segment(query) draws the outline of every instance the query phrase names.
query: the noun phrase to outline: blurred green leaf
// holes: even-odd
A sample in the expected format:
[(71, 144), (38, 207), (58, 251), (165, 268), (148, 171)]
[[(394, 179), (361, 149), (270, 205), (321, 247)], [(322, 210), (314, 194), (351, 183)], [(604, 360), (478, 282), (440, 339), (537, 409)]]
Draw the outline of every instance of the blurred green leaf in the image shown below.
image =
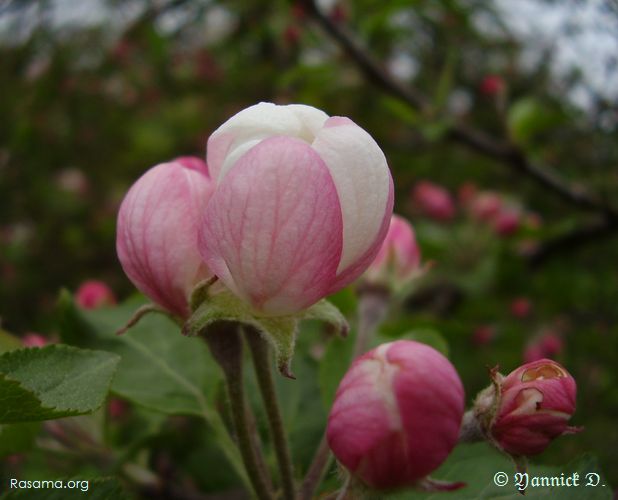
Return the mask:
[(93, 412), (103, 403), (119, 360), (118, 356), (107, 352), (86, 350), (64, 345), (52, 345), (41, 348), (29, 348), (4, 353), (0, 359), (0, 423), (11, 423), (44, 420)]
[(1, 329), (0, 330), (0, 354), (6, 352), (21, 348), (23, 346), (19, 338)]
[(39, 431), (41, 425), (37, 422), (28, 422), (26, 423), (10, 424), (0, 425), (0, 457), (22, 452), (27, 451), (33, 446), (35, 438)]
[(533, 97), (525, 97), (515, 102), (508, 110), (507, 121), (508, 128), (512, 138), (515, 142), (523, 146), (528, 145), (536, 135), (546, 131), (560, 123), (563, 119), (562, 115), (555, 109), (551, 109), (548, 105)]
[(68, 478), (61, 481), (88, 481), (87, 492), (78, 487), (70, 489), (66, 488), (38, 488), (34, 487), (19, 489), (10, 489), (0, 496), (0, 500), (16, 500), (20, 499), (35, 500), (63, 500), (82, 499), (86, 498), (90, 500), (123, 500), (127, 498), (118, 480), (114, 478), (97, 478), (93, 479), (77, 478)]
[(353, 350), (354, 340), (350, 337), (343, 339), (333, 337), (327, 344), (324, 356), (320, 363), (318, 378), (322, 401), (325, 409), (329, 409), (334, 399), (339, 384), (350, 365)]
[[(443, 465), (432, 474), (433, 479), (455, 482), (462, 481), (467, 483), (466, 487), (452, 493), (458, 500), (489, 499), (553, 498), (567, 499), (608, 500), (612, 498), (612, 490), (606, 483), (595, 458), (588, 455), (584, 455), (562, 466), (541, 466), (531, 465), (528, 470), (530, 477), (539, 476), (569, 477), (574, 473), (579, 473), (580, 487), (530, 487), (526, 490), (525, 497), (515, 488), (512, 475), (516, 472), (512, 461), (484, 443), (469, 445), (461, 445), (456, 448)], [(440, 499), (446, 497), (444, 492), (431, 493), (407, 491), (387, 496), (391, 500)], [(502, 487), (495, 485), (493, 476), (499, 472), (505, 472), (509, 478), (509, 483)], [(586, 486), (585, 478), (588, 473), (598, 474), (601, 480), (598, 487)]]

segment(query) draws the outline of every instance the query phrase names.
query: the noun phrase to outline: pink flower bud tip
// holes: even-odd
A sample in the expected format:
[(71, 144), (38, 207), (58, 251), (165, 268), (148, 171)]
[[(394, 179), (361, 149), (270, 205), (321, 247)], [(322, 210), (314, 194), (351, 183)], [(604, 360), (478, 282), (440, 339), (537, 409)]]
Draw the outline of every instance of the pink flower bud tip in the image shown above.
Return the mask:
[(505, 87), (505, 83), (501, 76), (495, 75), (486, 75), (483, 79), (480, 85), (480, 92), (488, 96), (493, 96), (498, 94), (504, 91)]
[(421, 254), (417, 244), (413, 227), (408, 221), (397, 215), (392, 215), (388, 232), (376, 257), (365, 273), (366, 280), (370, 283), (396, 287), (403, 285), (419, 273)]
[(556, 362), (548, 359), (543, 359), (523, 365), (499, 381), (500, 393), (499, 407), (491, 425), (491, 436), (498, 446), (511, 455), (534, 455), (542, 452), (552, 440), (561, 435), (577, 432), (581, 429), (566, 425), (576, 409), (576, 382), (566, 369)]
[(499, 236), (509, 236), (517, 232), (520, 226), (521, 220), (521, 214), (517, 211), (508, 209), (499, 212), (494, 219), (494, 229)]
[(22, 338), (22, 344), (26, 347), (42, 347), (48, 344), (49, 340), (43, 336), (37, 333), (31, 332), (27, 332)]
[(453, 199), (447, 190), (440, 186), (428, 181), (420, 181), (415, 186), (412, 193), (412, 197), (413, 203), (419, 211), (428, 217), (438, 221), (447, 222), (452, 220), (455, 215), (455, 207)]
[(484, 346), (490, 344), (494, 340), (496, 336), (496, 332), (494, 327), (489, 325), (481, 325), (476, 328), (473, 333), (472, 337), (472, 341), (474, 345), (479, 347)]
[(195, 285), (202, 280), (209, 278), (213, 275), (201, 259), (197, 244), (198, 223), (214, 189), (214, 184), (209, 177), (206, 165), (202, 159), (191, 157), (181, 157), (171, 162), (160, 164), (150, 169), (137, 180), (125, 196), (118, 213), (116, 246), (119, 259), (126, 274), (136, 287), (157, 304), (173, 314), (186, 318), (189, 314), (188, 300)]
[(207, 161), (217, 188), (205, 210), (199, 230), (198, 247), (206, 264), (234, 294), (252, 306), (259, 314), (272, 316), (293, 314), (310, 306), (322, 298), (339, 290), (360, 276), (377, 255), (388, 229), (393, 205), (393, 184), (384, 153), (367, 132), (346, 117), (330, 117), (314, 107), (299, 105), (278, 106), (271, 103), (261, 103), (241, 111), (218, 128), (208, 139)]
[(96, 309), (100, 307), (112, 305), (116, 303), (116, 300), (114, 295), (110, 288), (103, 282), (95, 280), (89, 280), (82, 283), (76, 291), (75, 298), (77, 304), (84, 309)]
[(491, 192), (483, 192), (474, 199), (471, 204), (471, 213), (473, 218), (482, 222), (489, 222), (495, 219), (499, 214), (502, 208), (502, 198), (497, 193)]
[(111, 398), (108, 403), (108, 412), (110, 419), (117, 420), (123, 418), (127, 413), (129, 409), (129, 405), (126, 401), (118, 398)]
[(402, 340), (381, 345), (357, 359), (341, 381), (328, 419), (327, 436), (328, 442), (338, 461), (367, 486), (377, 489), (390, 489), (411, 486), (421, 486), (422, 481), (446, 459), (457, 441), (464, 408), (464, 391), (460, 378), (451, 363), (440, 353), (427, 345), (412, 341)]
[(528, 298), (524, 297), (519, 297), (510, 302), (510, 311), (512, 315), (516, 318), (523, 319), (529, 316), (532, 310), (532, 302)]

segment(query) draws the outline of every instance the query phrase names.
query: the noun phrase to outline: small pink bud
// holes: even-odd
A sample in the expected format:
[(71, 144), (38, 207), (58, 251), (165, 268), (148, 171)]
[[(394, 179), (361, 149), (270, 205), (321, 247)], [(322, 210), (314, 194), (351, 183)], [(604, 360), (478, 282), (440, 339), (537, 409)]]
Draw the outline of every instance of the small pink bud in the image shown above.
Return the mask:
[(470, 207), (472, 216), (475, 219), (482, 222), (488, 222), (497, 217), (501, 210), (502, 206), (502, 199), (497, 193), (491, 192), (482, 192), (472, 202)]
[(129, 405), (125, 400), (117, 398), (111, 398), (108, 403), (108, 411), (109, 417), (113, 420), (118, 420), (124, 417), (127, 413), (129, 409)]
[(472, 341), (475, 346), (484, 346), (490, 344), (494, 340), (496, 336), (496, 332), (494, 327), (489, 325), (479, 325), (474, 331), (472, 337)]
[(287, 45), (292, 46), (296, 46), (300, 39), (301, 35), (301, 31), (299, 27), (295, 25), (288, 25), (285, 29), (283, 34), (283, 38)]
[(120, 207), (118, 215), (116, 247), (119, 259), (126, 274), (136, 287), (161, 307), (178, 316), (187, 317), (189, 313), (188, 299), (195, 285), (199, 282), (213, 276), (200, 257), (197, 245), (197, 225), (202, 213), (212, 194), (214, 187), (205, 164), (201, 159), (183, 157), (176, 161), (160, 164), (150, 169), (137, 180), (126, 195)]
[(514, 210), (502, 210), (494, 219), (494, 228), (497, 234), (501, 236), (508, 236), (514, 234), (519, 229), (521, 216), (519, 212)]
[(356, 359), (340, 383), (328, 420), (327, 435), (328, 443), (339, 462), (367, 486), (377, 489), (389, 489), (417, 485), (444, 461), (457, 442), (464, 408), (464, 391), (460, 378), (451, 363), (440, 353), (427, 345), (412, 341), (402, 340), (382, 345)]
[(413, 204), (425, 215), (437, 221), (447, 222), (453, 219), (455, 215), (455, 208), (453, 200), (448, 191), (442, 187), (428, 181), (420, 181), (415, 186), (412, 193)]
[(365, 273), (365, 277), (368, 282), (387, 286), (391, 285), (396, 288), (405, 284), (419, 272), (420, 260), (420, 250), (417, 244), (413, 227), (406, 219), (394, 214), (391, 218), (389, 229), (385, 239), (376, 257)]
[(512, 315), (516, 318), (522, 319), (527, 318), (531, 314), (532, 310), (532, 302), (528, 298), (524, 297), (519, 297), (510, 302), (510, 311)]
[(95, 280), (88, 280), (81, 284), (75, 294), (75, 299), (77, 304), (84, 309), (94, 309), (115, 304), (116, 300), (112, 290), (103, 282)]
[(491, 437), (500, 448), (512, 455), (534, 455), (542, 452), (558, 436), (575, 432), (580, 430), (567, 425), (576, 408), (576, 382), (563, 366), (546, 358), (521, 366), (499, 381), (498, 386), (500, 390), (499, 406), (490, 428)]
[(564, 343), (561, 337), (556, 333), (552, 331), (547, 331), (541, 336), (540, 341), (540, 345), (544, 352), (547, 357), (553, 357), (559, 354), (563, 349)]
[(505, 87), (505, 83), (501, 76), (495, 75), (486, 75), (483, 79), (480, 85), (480, 92), (488, 96), (493, 96), (498, 94), (504, 91)]
[(42, 347), (48, 344), (49, 340), (43, 336), (37, 333), (31, 332), (27, 332), (22, 338), (22, 344), (26, 347)]
[(277, 106), (271, 103), (260, 103), (239, 112), (218, 128), (208, 139), (207, 160), (217, 187), (205, 210), (199, 233), (199, 247), (204, 260), (221, 281), (236, 295), (262, 314), (274, 316), (297, 313), (352, 282), (364, 272), (377, 254), (388, 230), (393, 204), (393, 184), (384, 153), (370, 135), (347, 117), (330, 117), (314, 107), (300, 105)]
[(523, 355), (523, 359), (525, 363), (531, 363), (545, 358), (546, 357), (542, 348), (538, 343), (532, 343), (527, 345), (524, 351)]

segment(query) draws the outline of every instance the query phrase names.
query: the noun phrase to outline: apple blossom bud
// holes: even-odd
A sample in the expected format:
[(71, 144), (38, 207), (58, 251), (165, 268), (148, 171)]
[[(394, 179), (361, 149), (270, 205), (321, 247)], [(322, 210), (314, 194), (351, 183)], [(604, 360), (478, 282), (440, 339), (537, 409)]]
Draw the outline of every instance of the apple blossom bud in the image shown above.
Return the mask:
[(497, 193), (491, 192), (482, 192), (471, 202), (470, 210), (473, 218), (482, 222), (487, 222), (491, 221), (498, 216), (502, 207), (502, 199)]
[(495, 339), (496, 335), (496, 331), (494, 327), (490, 325), (479, 325), (473, 332), (472, 338), (472, 342), (475, 346), (479, 347), (487, 345), (491, 343)]
[(318, 109), (302, 105), (277, 106), (271, 103), (260, 103), (238, 113), (217, 129), (208, 139), (207, 160), (217, 186), (200, 225), (199, 249), (208, 266), (230, 290), (263, 315), (284, 315), (298, 312), (342, 288), (362, 274), (377, 254), (388, 229), (393, 203), (393, 184), (384, 154), (368, 133), (347, 118), (329, 117)]
[(563, 341), (559, 334), (551, 330), (549, 330), (544, 332), (526, 347), (523, 356), (524, 362), (528, 363), (545, 358), (553, 358), (560, 354), (563, 349), (564, 345)]
[(417, 244), (413, 227), (406, 219), (394, 214), (391, 218), (388, 232), (376, 257), (365, 273), (364, 278), (369, 283), (383, 285), (389, 288), (398, 288), (405, 284), (419, 272), (420, 262), (420, 250)]
[(96, 309), (103, 306), (113, 305), (117, 302), (111, 289), (103, 282), (95, 280), (89, 280), (82, 283), (76, 291), (75, 298), (77, 305), (84, 309)]
[(49, 340), (43, 336), (37, 333), (31, 332), (27, 332), (22, 338), (22, 344), (26, 347), (43, 347), (49, 343)]
[(494, 229), (499, 236), (509, 236), (515, 233), (520, 228), (521, 217), (518, 211), (511, 209), (507, 209), (499, 212), (494, 219)]
[(505, 88), (505, 83), (501, 76), (495, 75), (486, 75), (483, 79), (480, 85), (480, 92), (488, 96), (493, 96), (503, 92)]
[(125, 417), (129, 410), (129, 404), (125, 400), (113, 397), (109, 400), (107, 409), (110, 419), (115, 420), (119, 420)]
[(418, 210), (425, 215), (437, 221), (447, 222), (453, 219), (455, 215), (455, 208), (453, 200), (448, 191), (442, 187), (428, 181), (421, 181), (416, 184), (413, 190), (412, 195), (413, 203)]
[(417, 485), (446, 459), (457, 441), (464, 408), (464, 391), (460, 378), (451, 363), (440, 353), (427, 345), (412, 341), (402, 340), (381, 345), (357, 359), (341, 381), (328, 419), (327, 434), (328, 443), (339, 462), (364, 484), (374, 489), (389, 489)]
[(543, 359), (521, 366), (505, 377), (501, 375), (494, 369), (492, 373), (493, 385), (480, 393), (475, 404), (475, 411), (490, 441), (500, 449), (513, 456), (527, 456), (541, 453), (557, 436), (577, 432), (582, 429), (568, 426), (568, 421), (575, 411), (576, 399), (576, 382), (566, 369), (556, 362), (548, 359)]
[(195, 285), (199, 282), (213, 276), (200, 257), (197, 245), (197, 229), (198, 221), (210, 198), (214, 187), (204, 162), (198, 159), (183, 157), (169, 163), (160, 164), (150, 169), (135, 182), (123, 200), (118, 215), (116, 247), (119, 259), (126, 274), (136, 287), (161, 307), (178, 316), (187, 317), (189, 313), (188, 299)]
[(532, 302), (528, 298), (524, 297), (518, 297), (511, 302), (509, 307), (512, 315), (516, 318), (523, 319), (529, 316), (532, 310)]

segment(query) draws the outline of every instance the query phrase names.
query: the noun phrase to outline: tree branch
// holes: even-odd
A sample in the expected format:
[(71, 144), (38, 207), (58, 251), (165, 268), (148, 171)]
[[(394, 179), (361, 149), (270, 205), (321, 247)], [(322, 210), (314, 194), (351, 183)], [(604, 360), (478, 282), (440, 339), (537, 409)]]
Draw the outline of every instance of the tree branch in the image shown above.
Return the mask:
[[(526, 175), (568, 203), (579, 208), (599, 213), (611, 222), (609, 232), (618, 228), (614, 222), (618, 221), (618, 211), (606, 205), (602, 201), (579, 186), (574, 186), (560, 177), (554, 172), (531, 161), (522, 150), (511, 144), (500, 142), (481, 131), (460, 123), (452, 125), (446, 137), (486, 156), (497, 160), (514, 170)], [(430, 107), (428, 99), (418, 90), (403, 84), (392, 77), (372, 55), (342, 26), (332, 20), (319, 10), (314, 0), (303, 0), (302, 3), (307, 11), (327, 33), (342, 47), (368, 79), (386, 92), (422, 112), (428, 111)]]

